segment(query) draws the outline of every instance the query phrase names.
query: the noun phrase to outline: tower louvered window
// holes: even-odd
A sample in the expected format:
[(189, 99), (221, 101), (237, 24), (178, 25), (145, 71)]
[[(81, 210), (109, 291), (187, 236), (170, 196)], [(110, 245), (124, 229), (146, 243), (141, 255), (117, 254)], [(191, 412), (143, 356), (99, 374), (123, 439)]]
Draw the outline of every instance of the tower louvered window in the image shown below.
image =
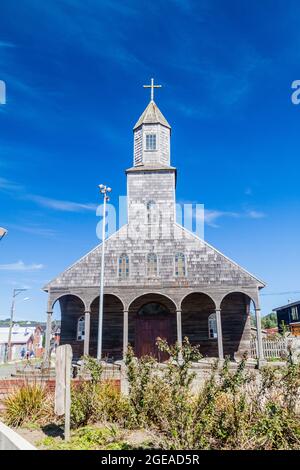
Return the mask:
[(119, 259), (119, 277), (121, 278), (125, 278), (129, 277), (129, 259), (127, 255), (126, 254), (122, 254)]

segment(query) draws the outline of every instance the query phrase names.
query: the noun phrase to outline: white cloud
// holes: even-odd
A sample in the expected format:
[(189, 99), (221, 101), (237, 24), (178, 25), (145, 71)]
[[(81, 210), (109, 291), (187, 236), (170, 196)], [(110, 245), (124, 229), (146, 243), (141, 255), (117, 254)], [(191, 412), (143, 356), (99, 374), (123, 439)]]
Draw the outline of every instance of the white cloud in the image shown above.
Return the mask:
[(210, 210), (206, 209), (204, 217), (205, 217), (205, 223), (210, 226), (216, 228), (219, 226), (215, 223), (219, 218), (226, 217), (235, 218), (240, 217), (240, 214), (236, 213), (237, 212), (226, 211), (214, 210)]
[(0, 190), (11, 191), (18, 191), (22, 189), (22, 186), (19, 185), (15, 183), (4, 178), (0, 177)]
[[(20, 185), (16, 183), (0, 177), (0, 191), (6, 191), (10, 192), (13, 197), (19, 198), (21, 194), (22, 199), (26, 199), (35, 203), (41, 206), (60, 211), (69, 212), (95, 211), (98, 205), (91, 203), (83, 203), (63, 200), (59, 200), (38, 195), (32, 194), (25, 194), (25, 188)], [(26, 230), (29, 231), (29, 229)]]
[(26, 265), (22, 260), (20, 260), (14, 263), (0, 265), (0, 270), (7, 271), (34, 271), (39, 270), (44, 268), (44, 264), (34, 264), (36, 263)]
[(260, 219), (266, 217), (266, 214), (260, 211), (252, 210), (251, 210), (247, 212), (247, 216), (250, 218), (255, 219)]
[(92, 211), (96, 210), (97, 205), (90, 203), (80, 203), (71, 201), (59, 200), (45, 197), (37, 195), (28, 195), (27, 198), (28, 199), (44, 207), (61, 211), (69, 212)]

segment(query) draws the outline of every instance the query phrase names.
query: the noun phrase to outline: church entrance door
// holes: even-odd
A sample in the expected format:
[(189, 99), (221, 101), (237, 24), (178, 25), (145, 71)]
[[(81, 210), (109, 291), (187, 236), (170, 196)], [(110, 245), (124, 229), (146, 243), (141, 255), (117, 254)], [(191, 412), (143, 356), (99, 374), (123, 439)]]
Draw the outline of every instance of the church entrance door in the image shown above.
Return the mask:
[(159, 350), (156, 344), (157, 338), (166, 339), (170, 344), (171, 340), (171, 314), (165, 307), (157, 303), (148, 303), (139, 310), (137, 314), (136, 323), (135, 353), (137, 357), (141, 357), (145, 355), (150, 355), (162, 362), (168, 359), (168, 355), (165, 353)]

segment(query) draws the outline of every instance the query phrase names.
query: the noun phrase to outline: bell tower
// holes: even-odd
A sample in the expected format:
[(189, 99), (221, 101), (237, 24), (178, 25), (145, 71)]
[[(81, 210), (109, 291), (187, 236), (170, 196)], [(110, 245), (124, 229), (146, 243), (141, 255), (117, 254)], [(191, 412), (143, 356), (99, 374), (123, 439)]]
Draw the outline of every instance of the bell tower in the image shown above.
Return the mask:
[(140, 165), (151, 166), (159, 165), (168, 166), (170, 165), (170, 141), (171, 127), (159, 109), (154, 101), (154, 88), (158, 88), (162, 85), (154, 85), (154, 80), (151, 78), (151, 85), (144, 85), (145, 88), (151, 88), (151, 99), (148, 105), (133, 128), (134, 136), (134, 160), (133, 164), (135, 167)]
[(134, 150), (133, 167), (126, 170), (127, 180), (128, 222), (133, 231), (143, 231), (148, 234), (149, 225), (159, 227), (160, 234), (152, 234), (149, 238), (161, 237), (162, 233), (171, 231), (175, 221), (175, 199), (176, 169), (170, 165), (170, 143), (171, 127), (154, 101), (154, 89), (161, 86), (153, 84), (155, 80), (151, 79), (151, 85), (143, 85), (147, 88), (151, 88), (151, 100), (133, 128), (134, 138)]

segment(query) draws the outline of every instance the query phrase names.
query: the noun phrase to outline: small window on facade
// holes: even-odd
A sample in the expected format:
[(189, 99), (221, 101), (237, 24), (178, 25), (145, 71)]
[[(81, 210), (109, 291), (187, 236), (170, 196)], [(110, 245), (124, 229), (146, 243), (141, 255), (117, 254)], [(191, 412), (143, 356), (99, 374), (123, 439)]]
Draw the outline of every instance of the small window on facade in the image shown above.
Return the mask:
[(147, 275), (150, 276), (156, 276), (157, 274), (157, 257), (155, 253), (149, 253), (147, 257)]
[(185, 262), (185, 255), (182, 253), (177, 253), (175, 256), (175, 275), (179, 277), (182, 277), (186, 275)]
[(156, 222), (156, 205), (154, 201), (152, 200), (147, 202), (147, 222), (148, 224), (152, 224)]
[(156, 150), (156, 134), (146, 134), (146, 150)]
[(127, 255), (126, 254), (122, 254), (119, 259), (119, 277), (122, 278), (127, 278), (129, 275), (129, 259)]
[(298, 311), (297, 306), (295, 306), (291, 308), (291, 316), (292, 320), (297, 321), (298, 319)]
[(214, 313), (208, 316), (208, 335), (210, 339), (214, 339), (217, 338), (217, 329), (216, 314)]
[(85, 320), (84, 316), (82, 316), (78, 319), (77, 328), (77, 340), (84, 340), (85, 334)]

